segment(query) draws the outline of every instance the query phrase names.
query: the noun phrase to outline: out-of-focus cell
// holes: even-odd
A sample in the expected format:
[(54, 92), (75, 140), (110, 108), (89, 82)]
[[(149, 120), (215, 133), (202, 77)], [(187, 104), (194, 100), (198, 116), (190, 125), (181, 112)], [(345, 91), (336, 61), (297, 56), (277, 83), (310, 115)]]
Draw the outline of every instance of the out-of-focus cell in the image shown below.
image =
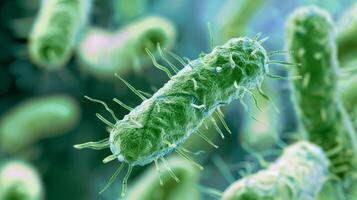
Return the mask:
[(55, 95), (57, 96), (41, 97), (37, 97), (23, 102), (11, 109), (3, 115), (0, 121), (0, 148), (8, 152), (12, 153), (22, 149), (40, 139), (43, 138), (56, 136), (67, 132), (73, 129), (79, 121), (80, 113), (80, 109), (77, 102), (72, 97), (64, 95)]
[(32, 61), (40, 67), (47, 70), (56, 70), (64, 66), (71, 57), (76, 38), (86, 23), (91, 4), (91, 0), (43, 0), (41, 3), (41, 7), (29, 38), (29, 54)]
[(158, 43), (163, 48), (169, 50), (173, 47), (176, 39), (176, 31), (173, 24), (169, 21), (161, 17), (146, 17), (146, 18), (136, 21), (120, 29), (116, 32), (110, 32), (96, 28), (92, 28), (88, 30), (80, 44), (78, 53), (81, 61), (81, 69), (86, 72), (96, 77), (105, 79), (113, 77), (114, 73), (117, 73), (123, 75), (131, 71), (141, 71), (144, 66), (149, 66), (150, 62), (150, 58), (147, 54), (145, 48), (147, 48), (156, 54)]
[(245, 177), (235, 182), (223, 193), (222, 200), (304, 200), (315, 200), (321, 189), (329, 174), (328, 168), (329, 164), (327, 157), (319, 147), (306, 141), (301, 141), (285, 148), (283, 154), (273, 163), (269, 167), (254, 174)]
[(256, 107), (253, 106), (251, 109), (253, 110), (252, 113), (255, 119), (250, 119), (246, 125), (246, 127), (240, 135), (240, 139), (243, 144), (248, 146), (255, 150), (267, 150), (275, 145), (279, 136), (276, 128), (275, 127), (276, 120), (275, 113), (276, 112), (271, 104), (265, 103), (260, 110)]
[(38, 173), (35, 168), (22, 161), (10, 161), (3, 163), (0, 167), (0, 200), (39, 200), (44, 199), (44, 193), (42, 184)]

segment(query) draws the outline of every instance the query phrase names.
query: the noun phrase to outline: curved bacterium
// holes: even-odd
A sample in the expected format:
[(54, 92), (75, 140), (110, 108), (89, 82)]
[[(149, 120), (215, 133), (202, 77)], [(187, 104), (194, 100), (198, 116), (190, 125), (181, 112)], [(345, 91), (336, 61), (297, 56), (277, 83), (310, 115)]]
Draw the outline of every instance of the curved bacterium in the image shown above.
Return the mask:
[(80, 115), (80, 109), (76, 100), (69, 96), (65, 95), (55, 95), (51, 96), (37, 97), (25, 101), (16, 106), (3, 115), (0, 121), (0, 148), (10, 153), (14, 153), (25, 148), (41, 138), (52, 137), (65, 133), (73, 129), (78, 124)]
[(116, 73), (123, 75), (133, 70), (137, 72), (141, 71), (144, 66), (148, 66), (150, 60), (144, 48), (147, 48), (157, 54), (156, 50), (156, 46), (158, 43), (165, 49), (170, 50), (174, 45), (176, 38), (176, 31), (174, 26), (171, 22), (164, 18), (155, 16), (151, 16), (133, 22), (115, 32), (111, 32), (95, 28), (89, 29), (80, 43), (78, 52), (81, 63), (81, 68), (84, 72), (92, 75), (98, 78), (105, 79), (112, 78), (113, 74)]

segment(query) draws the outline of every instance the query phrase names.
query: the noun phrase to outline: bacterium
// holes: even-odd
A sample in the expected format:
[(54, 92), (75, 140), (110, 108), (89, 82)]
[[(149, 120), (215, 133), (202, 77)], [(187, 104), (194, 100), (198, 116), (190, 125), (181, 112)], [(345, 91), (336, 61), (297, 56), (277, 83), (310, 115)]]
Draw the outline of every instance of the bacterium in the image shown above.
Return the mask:
[[(103, 104), (113, 116), (115, 123), (103, 118), (100, 114), (96, 115), (111, 128), (110, 137), (100, 141), (75, 145), (75, 148), (86, 148), (99, 149), (110, 148), (112, 154), (103, 160), (104, 164), (117, 158), (121, 162), (121, 166), (128, 164), (128, 171), (123, 181), (122, 196), (126, 193), (127, 180), (133, 167), (137, 165), (141, 166), (164, 159), (164, 156), (174, 151), (184, 158), (190, 160), (198, 167), (204, 169), (200, 165), (192, 161), (186, 153), (188, 151), (180, 146), (189, 138), (191, 134), (196, 133), (203, 121), (211, 116), (220, 107), (227, 104), (236, 99), (242, 99), (245, 93), (252, 94), (250, 90), (257, 89), (266, 97), (260, 88), (265, 76), (275, 77), (268, 72), (268, 64), (273, 63), (280, 63), (280, 61), (269, 60), (269, 57), (277, 52), (267, 53), (261, 44), (265, 39), (259, 40), (258, 36), (252, 39), (247, 37), (233, 38), (223, 45), (215, 47), (210, 54), (202, 54), (198, 59), (189, 61), (183, 69), (179, 71), (169, 61), (168, 63), (177, 74), (173, 76), (169, 69), (157, 63), (153, 57), (154, 65), (165, 72), (171, 79), (153, 95), (137, 90), (118, 75), (115, 75), (122, 81), (138, 96), (144, 101), (137, 108), (132, 108), (117, 99), (115, 101), (130, 111), (122, 120), (117, 119), (113, 111), (109, 109), (104, 102), (87, 97), (93, 101)], [(219, 134), (224, 137), (222, 131), (217, 127)], [(218, 126), (212, 117), (213, 122)]]

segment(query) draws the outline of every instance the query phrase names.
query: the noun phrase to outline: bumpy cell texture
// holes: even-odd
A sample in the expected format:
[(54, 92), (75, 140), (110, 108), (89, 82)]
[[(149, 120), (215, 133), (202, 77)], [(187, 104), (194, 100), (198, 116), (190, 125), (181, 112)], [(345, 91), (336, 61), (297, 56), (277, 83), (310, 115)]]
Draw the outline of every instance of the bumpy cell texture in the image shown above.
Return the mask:
[(172, 151), (178, 146), (182, 144), (192, 133), (196, 132), (204, 120), (208, 117), (218, 108), (231, 102), (232, 100), (240, 98), (244, 93), (244, 89), (251, 89), (259, 87), (268, 69), (267, 66), (268, 58), (265, 50), (257, 41), (249, 38), (235, 38), (230, 40), (225, 45), (214, 48), (211, 53), (203, 55), (196, 60), (192, 61), (172, 78), (150, 98), (145, 100), (122, 119), (116, 123), (110, 134), (109, 142), (112, 153), (118, 157), (119, 161), (128, 163), (132, 165), (144, 165)]
[(337, 87), (338, 67), (336, 49), (336, 44), (332, 22), (328, 13), (316, 7), (308, 7), (299, 9), (292, 14), (287, 23), (287, 41), (289, 49), (294, 52), (291, 56), (292, 61), (302, 65), (291, 70), (294, 75), (302, 76), (302, 79), (293, 81), (294, 97), (302, 124), (311, 141), (321, 146), (329, 156), (331, 163), (331, 171), (340, 177), (344, 177), (348, 173), (355, 167), (355, 160), (356, 140), (350, 122), (343, 109), (339, 98)]

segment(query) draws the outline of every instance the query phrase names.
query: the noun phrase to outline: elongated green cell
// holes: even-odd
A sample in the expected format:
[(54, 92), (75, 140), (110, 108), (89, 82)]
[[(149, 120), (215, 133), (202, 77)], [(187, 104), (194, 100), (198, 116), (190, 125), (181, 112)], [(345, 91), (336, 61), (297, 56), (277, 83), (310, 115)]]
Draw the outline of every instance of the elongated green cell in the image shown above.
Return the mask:
[(0, 164), (0, 200), (39, 200), (44, 199), (44, 194), (43, 188), (38, 172), (33, 167), (22, 161), (12, 160), (14, 161), (10, 161)]
[(81, 42), (79, 49), (79, 55), (82, 62), (82, 70), (98, 78), (112, 78), (114, 73), (117, 73), (123, 75), (129, 71), (135, 70), (138, 71), (142, 70), (143, 66), (148, 66), (151, 58), (146, 54), (145, 47), (156, 53), (156, 47), (159, 42), (161, 47), (169, 50), (172, 48), (176, 37), (176, 30), (171, 22), (161, 17), (147, 17), (145, 18), (134, 22), (120, 29), (114, 33), (98, 29), (90, 29)]
[[(126, 200), (180, 200), (182, 199), (197, 200), (201, 199), (200, 194), (197, 188), (199, 177), (199, 173), (196, 167), (189, 162), (181, 158), (173, 156), (168, 159), (166, 163), (167, 166), (171, 168), (172, 171), (177, 177), (180, 180), (178, 184), (171, 176), (169, 172), (164, 170), (160, 176), (157, 172), (157, 169), (153, 166), (144, 173), (134, 184), (129, 191)], [(163, 164), (157, 166), (161, 169), (166, 169), (165, 165)], [(160, 184), (161, 181), (163, 185)]]
[(49, 70), (56, 70), (64, 66), (68, 61), (72, 55), (74, 43), (76, 38), (86, 22), (89, 11), (91, 0), (42, 0), (41, 7), (29, 39), (29, 53), (32, 61), (42, 68)]
[(41, 97), (37, 97), (26, 101), (16, 106), (3, 115), (0, 121), (0, 144), (2, 149), (12, 153), (22, 149), (36, 141), (42, 138), (55, 136), (66, 132), (74, 128), (78, 122), (80, 113), (78, 103), (72, 98), (65, 95), (55, 95), (57, 96)]
[(292, 74), (301, 75), (302, 79), (293, 81), (295, 100), (302, 124), (307, 133), (310, 140), (319, 145), (325, 150), (331, 162), (331, 171), (339, 177), (343, 177), (355, 167), (356, 159), (355, 160), (356, 144), (355, 135), (348, 117), (345, 112), (338, 97), (337, 83), (338, 67), (336, 57), (336, 49), (333, 26), (330, 17), (328, 13), (316, 7), (309, 7), (299, 9), (292, 14), (287, 24), (287, 41), (289, 50), (296, 52), (290, 56), (292, 61), (301, 64), (301, 66), (293, 69)]
[[(113, 154), (103, 160), (108, 162), (117, 158), (120, 162), (129, 163), (128, 175), (134, 165), (145, 165), (163, 157), (173, 151), (187, 159), (189, 158), (185, 153), (185, 149), (181, 148), (181, 144), (185, 142), (191, 134), (196, 132), (205, 119), (211, 116), (214, 111), (221, 106), (228, 104), (235, 99), (239, 99), (243, 97), (245, 93), (259, 87), (268, 71), (269, 58), (265, 50), (261, 45), (261, 41), (257, 41), (257, 38), (253, 39), (245, 37), (232, 39), (222, 46), (218, 46), (212, 50), (210, 54), (202, 54), (200, 58), (192, 61), (180, 71), (172, 77), (169, 71), (165, 70), (171, 78), (165, 85), (149, 98), (147, 98), (138, 91), (134, 90), (143, 101), (140, 105), (133, 109), (121, 120), (116, 119), (115, 115), (112, 116), (116, 121), (115, 125), (101, 117), (112, 128), (109, 138), (98, 142), (91, 142), (79, 145), (75, 145), (76, 148), (86, 148), (101, 149), (110, 147)], [(122, 184), (126, 185), (127, 175)], [(127, 84), (122, 78), (119, 78)], [(123, 190), (125, 194), (125, 185)]]
[(357, 32), (357, 3), (355, 3), (341, 18), (339, 25), (337, 29), (337, 35), (336, 40), (337, 38), (338, 54), (338, 58), (341, 64), (341, 67), (344, 67), (348, 65), (348, 64), (351, 60), (355, 60), (357, 53), (357, 36), (356, 38)]
[(306, 141), (300, 141), (285, 148), (283, 154), (273, 163), (266, 169), (259, 171), (256, 173), (243, 178), (234, 183), (223, 193), (222, 200), (315, 200), (325, 181), (329, 175), (328, 167), (329, 163), (327, 158), (323, 151), (317, 146)]

